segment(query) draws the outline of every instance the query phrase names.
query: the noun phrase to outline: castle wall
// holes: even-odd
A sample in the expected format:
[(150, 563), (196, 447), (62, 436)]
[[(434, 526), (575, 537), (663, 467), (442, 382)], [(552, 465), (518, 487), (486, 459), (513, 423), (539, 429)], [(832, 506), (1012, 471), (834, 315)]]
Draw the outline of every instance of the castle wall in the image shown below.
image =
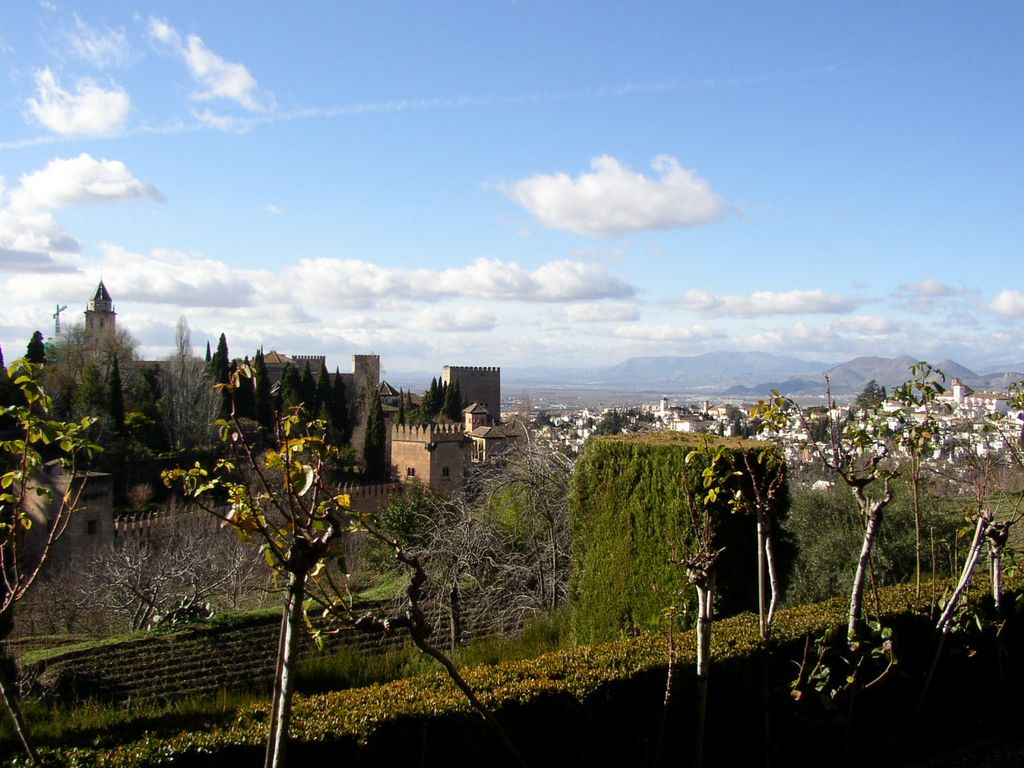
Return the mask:
[[(113, 487), (111, 475), (91, 472), (84, 480), (85, 484), (78, 496), (78, 507), (69, 517), (63, 534), (51, 550), (50, 563), (83, 563), (90, 559), (100, 547), (108, 543), (113, 538)], [(70, 477), (57, 465), (51, 465), (35, 481), (36, 485), (50, 488), (51, 496), (28, 493), (27, 511), (34, 523), (25, 536), (26, 546), (32, 560), (42, 552), (50, 525), (70, 484)]]
[(442, 381), (447, 384), (458, 381), (460, 392), (462, 396), (468, 404), (478, 403), (486, 407), (492, 423), (501, 422), (501, 402), (500, 367), (452, 366), (445, 365), (443, 369), (442, 376)]
[(468, 460), (467, 453), (471, 445), (461, 430), (461, 425), (433, 425), (427, 426), (396, 426), (390, 431), (391, 459), (393, 471), (401, 484), (419, 483), (440, 491), (455, 492), (462, 489), (464, 468)]

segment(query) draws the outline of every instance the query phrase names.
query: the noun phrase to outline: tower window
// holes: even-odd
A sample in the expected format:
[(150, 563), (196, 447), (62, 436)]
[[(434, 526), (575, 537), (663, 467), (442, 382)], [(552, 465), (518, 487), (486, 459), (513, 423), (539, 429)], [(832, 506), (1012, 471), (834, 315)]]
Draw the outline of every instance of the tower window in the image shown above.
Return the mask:
[(415, 477), (416, 473), (416, 471), (414, 467), (408, 467), (406, 473), (407, 478), (411, 478)]
[(442, 478), (447, 480), (450, 476), (450, 472), (449, 467), (445, 466), (446, 467), (442, 467)]
[(98, 521), (94, 519), (87, 521), (87, 535), (96, 535), (98, 528)]

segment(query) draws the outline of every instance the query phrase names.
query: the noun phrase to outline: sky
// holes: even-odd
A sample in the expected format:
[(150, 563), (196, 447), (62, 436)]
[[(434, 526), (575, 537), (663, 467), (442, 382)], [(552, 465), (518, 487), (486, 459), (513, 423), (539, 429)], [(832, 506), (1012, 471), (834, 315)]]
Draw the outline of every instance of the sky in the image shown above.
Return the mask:
[(379, 353), (384, 371), (440, 371), (441, 365), (602, 366), (638, 356), (748, 349), (834, 363), (861, 355), (959, 361), (981, 373), (1024, 362), (1024, 2), (604, 2), (600, 0), (367, 1), (78, 3), (0, 0), (0, 343), (8, 363), (22, 354), (34, 329), (53, 336), (55, 308), (67, 305), (61, 323), (77, 323), (101, 278), (112, 296), (119, 321), (151, 360), (169, 355), (179, 318), (186, 318), (197, 353), (224, 333), (235, 357), (273, 349), (288, 354), (325, 354), (330, 369), (350, 370), (351, 354)]

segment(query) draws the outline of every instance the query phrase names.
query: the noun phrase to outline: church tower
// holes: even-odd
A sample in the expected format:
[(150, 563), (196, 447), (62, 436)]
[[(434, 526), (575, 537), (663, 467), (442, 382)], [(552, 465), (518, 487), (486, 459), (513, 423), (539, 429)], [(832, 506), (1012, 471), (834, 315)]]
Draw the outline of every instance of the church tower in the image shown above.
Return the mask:
[(113, 308), (112, 299), (101, 279), (93, 297), (89, 302), (85, 314), (85, 331), (88, 338), (98, 340), (105, 336), (112, 338), (115, 334), (116, 313)]

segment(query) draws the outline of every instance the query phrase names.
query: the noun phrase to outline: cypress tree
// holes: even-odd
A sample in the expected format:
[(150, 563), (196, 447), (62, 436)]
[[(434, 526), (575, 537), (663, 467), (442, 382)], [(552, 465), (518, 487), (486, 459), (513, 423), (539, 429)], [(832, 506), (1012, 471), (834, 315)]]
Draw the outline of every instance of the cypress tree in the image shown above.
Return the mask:
[(352, 426), (348, 407), (345, 384), (340, 373), (336, 368), (332, 396), (331, 419), (335, 431), (336, 441), (339, 445), (346, 445), (351, 441)]
[(112, 421), (115, 433), (120, 435), (124, 432), (125, 418), (125, 407), (122, 380), (120, 373), (118, 356), (114, 355), (108, 379), (107, 390), (107, 409)]
[(289, 409), (302, 404), (301, 380), (297, 370), (291, 362), (286, 364), (282, 375), (280, 391), (281, 403), (281, 409)]
[(438, 399), (438, 395), (439, 391), (436, 377), (432, 377), (431, 385), (425, 393), (423, 401), (423, 406), (427, 420), (436, 413), (435, 404)]
[(462, 417), (462, 399), (458, 380), (456, 380), (446, 387), (445, 394), (445, 399), (443, 405), (443, 412), (448, 419), (454, 422), (459, 422)]
[(74, 393), (74, 403), (79, 412), (84, 415), (96, 415), (107, 410), (108, 401), (100, 371), (95, 363), (90, 362), (86, 365), (80, 382)]
[[(256, 419), (254, 381), (250, 378), (240, 376), (238, 388), (235, 397), (235, 407), (237, 417), (243, 418)], [(249, 358), (246, 356), (243, 362), (243, 366), (249, 366)], [(236, 367), (233, 363), (231, 369), (233, 373)]]
[(379, 391), (375, 388), (372, 392), (367, 419), (366, 432), (364, 440), (363, 455), (365, 466), (365, 477), (368, 482), (385, 482), (388, 478), (388, 470), (386, 458), (386, 426)]
[(263, 352), (261, 348), (257, 353), (254, 362), (253, 369), (255, 378), (254, 395), (254, 404), (255, 418), (266, 431), (272, 429), (274, 408), (269, 377), (266, 367)]
[(396, 420), (398, 425), (404, 426), (407, 420), (406, 405), (406, 398), (404, 393), (400, 388), (399, 393), (399, 407)]
[(36, 330), (33, 334), (26, 348), (25, 359), (30, 363), (42, 365), (46, 363), (45, 346), (42, 333)]
[(310, 405), (311, 409), (311, 413), (317, 414), (317, 418), (322, 418), (321, 414), (324, 413), (329, 423), (332, 401), (332, 394), (330, 376), (326, 368), (326, 364), (322, 362), (315, 388), (313, 401)]
[[(231, 370), (230, 358), (225, 334), (221, 332), (215, 354), (210, 359), (210, 346), (207, 342), (207, 352), (208, 370), (210, 370), (215, 384), (227, 384)], [(231, 404), (230, 394), (225, 390), (221, 390), (221, 416), (226, 417), (230, 414)]]
[(312, 418), (315, 412), (316, 383), (313, 377), (308, 361), (306, 361), (301, 378), (300, 385), (301, 402), (306, 412), (307, 418)]

